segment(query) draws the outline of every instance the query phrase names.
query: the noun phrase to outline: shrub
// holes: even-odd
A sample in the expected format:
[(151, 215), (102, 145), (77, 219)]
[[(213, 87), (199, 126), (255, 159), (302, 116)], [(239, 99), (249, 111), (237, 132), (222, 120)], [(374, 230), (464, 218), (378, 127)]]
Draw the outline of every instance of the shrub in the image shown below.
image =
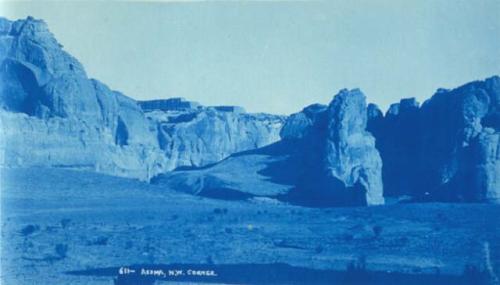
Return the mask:
[(21, 231), (21, 235), (26, 236), (30, 235), (39, 230), (41, 228), (37, 225), (26, 225)]
[(357, 260), (352, 262), (348, 264), (347, 269), (348, 272), (366, 272), (366, 256), (362, 255), (363, 256), (359, 256)]
[(345, 241), (349, 242), (354, 240), (354, 235), (349, 233), (347, 233), (343, 235), (342, 236), (341, 238)]
[(94, 242), (95, 245), (107, 245), (108, 241), (108, 237), (100, 236), (102, 237), (98, 237)]
[(206, 260), (207, 264), (214, 264), (214, 262), (211, 256), (208, 256)]
[(55, 251), (57, 255), (61, 258), (65, 258), (67, 255), (68, 249), (68, 245), (66, 244), (57, 244), (55, 247)]
[(318, 254), (323, 252), (324, 250), (324, 248), (320, 245), (319, 245), (315, 248), (315, 252), (318, 253)]
[(61, 223), (61, 227), (64, 229), (70, 224), (71, 220), (72, 219), (63, 219), (59, 222)]
[(87, 241), (87, 245), (107, 245), (108, 241), (108, 237), (101, 236), (89, 241)]
[(383, 229), (381, 226), (377, 225), (372, 228), (374, 234), (376, 238), (379, 238), (382, 233)]

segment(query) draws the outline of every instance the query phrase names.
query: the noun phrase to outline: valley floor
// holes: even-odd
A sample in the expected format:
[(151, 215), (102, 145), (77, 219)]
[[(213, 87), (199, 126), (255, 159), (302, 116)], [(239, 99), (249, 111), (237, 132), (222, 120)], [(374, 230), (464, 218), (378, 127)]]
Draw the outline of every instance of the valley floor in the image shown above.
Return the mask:
[(224, 264), (270, 264), (279, 263), (312, 269), (345, 270), (348, 264), (366, 261), (367, 270), (402, 272), (417, 274), (435, 274), (462, 275), (466, 264), (479, 268), (491, 266), (500, 275), (500, 205), (460, 204), (399, 204), (371, 207), (335, 208), (314, 209), (284, 204), (272, 200), (226, 201), (193, 196), (133, 180), (74, 170), (30, 168), (26, 169), (2, 169), (1, 200), (2, 229), (1, 238), (1, 284), (114, 284), (110, 276), (74, 275), (67, 272), (145, 264), (204, 264), (208, 266)]

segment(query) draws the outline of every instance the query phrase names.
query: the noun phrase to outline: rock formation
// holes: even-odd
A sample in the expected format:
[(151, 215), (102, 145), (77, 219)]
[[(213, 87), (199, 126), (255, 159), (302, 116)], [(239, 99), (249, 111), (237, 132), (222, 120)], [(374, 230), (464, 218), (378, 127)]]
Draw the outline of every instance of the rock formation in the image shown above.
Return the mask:
[(283, 116), (264, 114), (247, 114), (242, 108), (230, 106), (208, 107), (194, 105), (193, 109), (188, 109), (183, 106), (178, 109), (173, 108), (160, 110), (151, 109), (145, 115), (158, 127), (157, 136), (160, 147), (169, 159), (167, 168), (172, 169), (179, 167), (204, 166), (221, 160), (236, 152), (258, 148), (280, 140), (279, 133), (285, 119)]
[(419, 153), (415, 151), (418, 147), (419, 142), (416, 138), (416, 133), (418, 129), (417, 116), (419, 106), (415, 99), (403, 99), (398, 103), (392, 104), (384, 117), (376, 105), (370, 104), (369, 109), (369, 118), (368, 129), (376, 136), (376, 144), (383, 161), (383, 170), (384, 192), (384, 196), (394, 196), (394, 192), (400, 195), (412, 195), (407, 185), (418, 180), (417, 173), (412, 170), (415, 168), (415, 161), (418, 159)]
[(82, 168), (117, 175), (147, 180), (153, 176), (180, 166), (200, 166), (220, 160), (235, 152), (262, 146), (278, 139), (283, 117), (263, 114), (248, 114), (236, 107), (225, 106), (210, 108), (204, 108), (195, 103), (176, 98), (139, 103), (96, 80), (88, 78), (82, 65), (74, 58), (63, 50), (43, 21), (29, 18), (12, 22), (0, 17), (0, 116), (2, 128), (2, 165), (8, 167), (44, 166)]
[(200, 169), (175, 171), (158, 177), (155, 182), (181, 191), (220, 198), (229, 197), (247, 198), (251, 196), (261, 196), (272, 197), (299, 204), (312, 206), (355, 205), (375, 205), (383, 203), (381, 175), (381, 159), (375, 147), (375, 141), (371, 134), (366, 131), (367, 115), (365, 97), (359, 90), (342, 90), (333, 100), (329, 106), (313, 105), (296, 114), (290, 115), (281, 132), (283, 140), (263, 148), (236, 154), (212, 166)]
[(5, 19), (0, 19), (2, 30), (0, 40), (2, 53), (0, 67), (0, 106), (6, 111), (1, 111), (3, 143), (2, 147), (4, 166), (53, 166), (92, 169), (111, 174), (146, 179), (164, 170), (164, 159), (157, 145), (155, 133), (150, 131), (151, 126), (134, 100), (110, 89), (98, 81), (88, 79), (83, 67), (77, 60), (63, 50), (48, 29), (44, 21), (29, 18), (12, 22)]
[(391, 106), (384, 118), (372, 114), (370, 118), (369, 129), (377, 138), (377, 147), (380, 151), (384, 162), (383, 172), (385, 192), (385, 196), (411, 195), (421, 199), (448, 201), (478, 201), (499, 202), (500, 192), (499, 178), (500, 174), (500, 147), (499, 143), (500, 119), (500, 78), (496, 76), (483, 81), (472, 82), (452, 90), (440, 89), (420, 107), (413, 99), (402, 100), (400, 104)]
[[(87, 76), (82, 65), (62, 49), (43, 21), (29, 18), (12, 22), (0, 17), (0, 162), (2, 167), (24, 167), (39, 166), (79, 168), (146, 180), (174, 169), (178, 171), (158, 177), (156, 181), (188, 192), (215, 196), (234, 195), (275, 197), (310, 205), (373, 205), (383, 203), (382, 188), (386, 197), (409, 195), (419, 200), (500, 202), (500, 76), (470, 83), (453, 90), (440, 89), (421, 106), (413, 99), (404, 99), (390, 107), (385, 116), (375, 104), (366, 105), (364, 95), (358, 90), (342, 90), (328, 106), (316, 104), (288, 117), (266, 114), (248, 114), (243, 108), (235, 106), (205, 106), (180, 98), (138, 102)], [(204, 166), (203, 169), (185, 170)]]
[[(301, 115), (292, 116), (287, 125), (294, 125), (298, 118), (308, 117), (311, 122), (310, 127), (302, 129), (298, 128), (299, 132), (287, 137), (301, 138), (299, 144), (301, 148), (301, 160), (304, 166), (303, 175), (298, 184), (296, 192), (302, 199), (311, 199), (315, 197), (318, 201), (324, 199), (332, 200), (334, 204), (347, 205), (353, 204), (360, 205), (374, 205), (383, 203), (383, 188), (381, 178), (382, 161), (375, 147), (375, 141), (372, 135), (366, 131), (367, 123), (367, 108), (364, 94), (359, 89), (349, 91), (343, 89), (334, 98), (326, 109), (316, 105), (306, 108)], [(311, 113), (311, 108), (317, 111)]]
[(347, 192), (347, 195), (357, 195), (361, 196), (361, 200), (371, 205), (383, 203), (383, 193), (381, 175), (382, 162), (379, 154), (375, 146), (375, 140), (371, 134), (366, 131), (367, 125), (367, 111), (365, 96), (358, 89), (350, 91), (344, 90), (339, 93), (330, 104), (328, 111), (327, 145), (326, 150), (327, 168), (333, 177), (341, 181), (348, 188), (354, 188), (347, 191), (360, 192), (352, 194)]

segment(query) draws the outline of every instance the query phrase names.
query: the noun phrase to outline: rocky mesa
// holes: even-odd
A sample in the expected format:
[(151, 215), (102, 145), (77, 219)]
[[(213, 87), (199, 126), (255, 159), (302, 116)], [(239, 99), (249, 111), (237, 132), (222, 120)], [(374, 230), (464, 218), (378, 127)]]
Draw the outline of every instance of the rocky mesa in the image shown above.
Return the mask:
[(182, 104), (172, 105), (173, 100), (167, 101), (172, 107), (168, 110), (162, 110), (161, 104), (138, 102), (116, 91), (111, 90), (104, 84), (88, 77), (82, 65), (73, 57), (63, 50), (43, 21), (29, 17), (23, 20), (11, 21), (0, 17), (0, 112), (2, 131), (2, 165), (8, 167), (25, 166), (44, 166), (88, 169), (110, 174), (147, 180), (158, 174), (182, 166), (200, 166), (218, 161), (232, 153), (266, 145), (278, 139), (283, 117), (264, 114), (248, 114), (236, 108), (224, 107), (205, 108), (188, 104), (188, 108)]

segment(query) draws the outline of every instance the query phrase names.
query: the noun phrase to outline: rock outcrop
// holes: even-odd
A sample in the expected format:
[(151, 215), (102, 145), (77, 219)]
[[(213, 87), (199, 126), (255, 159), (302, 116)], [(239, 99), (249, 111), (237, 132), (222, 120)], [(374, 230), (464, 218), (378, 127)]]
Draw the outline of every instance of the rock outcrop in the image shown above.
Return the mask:
[[(318, 105), (311, 106), (290, 119), (287, 125), (301, 125), (293, 122), (305, 121), (297, 118), (308, 118), (307, 122), (311, 122), (310, 126), (302, 129), (296, 128), (297, 132), (285, 136), (285, 140), (299, 138), (299, 143), (301, 147), (302, 162), (304, 167), (302, 176), (295, 192), (301, 200), (314, 198), (318, 200), (326, 199), (340, 205), (374, 205), (383, 203), (383, 187), (381, 177), (382, 162), (378, 152), (375, 147), (375, 140), (371, 134), (366, 131), (367, 123), (367, 108), (364, 94), (359, 89), (349, 91), (343, 89), (334, 98), (326, 109)], [(287, 135), (285, 128), (283, 134)]]
[(2, 167), (48, 166), (90, 169), (110, 174), (147, 180), (160, 173), (182, 166), (200, 166), (220, 160), (235, 152), (256, 148), (273, 142), (278, 139), (283, 117), (263, 114), (246, 114), (243, 110), (226, 106), (205, 108), (196, 103), (177, 98), (143, 102), (138, 102), (116, 91), (110, 90), (104, 83), (88, 78), (82, 65), (74, 58), (63, 50), (43, 21), (29, 18), (12, 22), (0, 17), (0, 116), (2, 128)]
[(233, 111), (227, 107), (222, 110), (212, 107), (200, 107), (182, 112), (170, 111), (159, 111), (147, 112), (146, 116), (157, 125), (158, 140), (161, 148), (169, 159), (167, 168), (172, 169), (179, 167), (204, 166), (221, 160), (234, 153), (258, 148), (280, 140), (279, 134), (285, 118), (281, 116), (262, 114), (248, 114), (237, 108)]
[(381, 177), (382, 169), (382, 161), (378, 152), (375, 146), (375, 140), (371, 134), (366, 131), (367, 125), (367, 109), (365, 96), (358, 89), (350, 91), (343, 90), (333, 100), (328, 109), (328, 114), (327, 118), (328, 122), (326, 146), (326, 156), (327, 162), (326, 166), (332, 176), (342, 182), (345, 186), (347, 191), (346, 195), (359, 196), (362, 202), (372, 205), (383, 203), (383, 189)]
[(376, 136), (376, 144), (383, 161), (383, 170), (384, 192), (384, 196), (393, 196), (397, 193), (398, 196), (412, 194), (407, 185), (418, 180), (418, 173), (414, 172), (415, 167), (415, 163), (420, 154), (415, 150), (419, 147), (419, 143), (415, 136), (418, 131), (418, 111), (419, 105), (417, 101), (413, 99), (403, 99), (398, 103), (392, 104), (384, 117), (376, 105), (370, 104), (368, 111), (369, 120), (368, 129)]
[(365, 96), (358, 90), (344, 90), (334, 97), (329, 106), (313, 105), (306, 108), (302, 111), (289, 117), (281, 132), (283, 140), (263, 148), (231, 155), (230, 157), (212, 166), (200, 169), (175, 171), (156, 178), (155, 182), (180, 191), (220, 198), (234, 197), (245, 198), (253, 196), (262, 196), (271, 197), (303, 205), (316, 206), (330, 206), (375, 205), (383, 203), (381, 172), (382, 163), (375, 146), (375, 141), (372, 135), (366, 131), (367, 115)]
[(236, 197), (261, 196), (275, 197), (310, 205), (374, 205), (383, 203), (382, 188), (386, 197), (411, 196), (419, 200), (500, 202), (500, 76), (470, 83), (453, 90), (440, 89), (421, 106), (413, 99), (404, 99), (390, 107), (385, 116), (375, 104), (366, 105), (364, 95), (358, 90), (342, 90), (328, 106), (316, 104), (288, 117), (265, 114), (248, 114), (243, 108), (235, 106), (205, 106), (180, 98), (137, 102), (94, 79), (88, 78), (82, 65), (62, 49), (43, 21), (29, 18), (12, 22), (0, 17), (0, 162), (2, 167), (19, 167), (42, 166), (79, 168), (146, 180), (174, 169), (179, 171), (159, 177), (156, 181), (192, 193), (216, 196), (237, 194)]
[(499, 178), (500, 174), (500, 146), (498, 142), (500, 127), (500, 78), (496, 76), (482, 81), (472, 82), (452, 90), (440, 89), (420, 107), (413, 99), (406, 99), (391, 107), (383, 119), (376, 115), (370, 115), (369, 129), (375, 136), (384, 163), (383, 172), (385, 192), (386, 196), (410, 195), (421, 199), (447, 201), (476, 201), (499, 202), (500, 192)]
[(286, 139), (300, 139), (308, 135), (310, 130), (312, 130), (312, 126), (316, 124), (318, 120), (326, 110), (327, 106), (319, 104), (314, 104), (305, 108), (300, 112), (290, 115), (286, 121), (280, 133), (281, 138)]
[(51, 166), (93, 169), (110, 174), (147, 179), (165, 170), (165, 159), (156, 141), (155, 129), (145, 117), (142, 111), (135, 101), (117, 92), (111, 90), (102, 83), (88, 78), (82, 65), (74, 58), (63, 50), (43, 21), (29, 18), (12, 22), (0, 18), (2, 29), (0, 40), (2, 53), (0, 65), (0, 97), (3, 143), (3, 165), (8, 167), (25, 166)]

